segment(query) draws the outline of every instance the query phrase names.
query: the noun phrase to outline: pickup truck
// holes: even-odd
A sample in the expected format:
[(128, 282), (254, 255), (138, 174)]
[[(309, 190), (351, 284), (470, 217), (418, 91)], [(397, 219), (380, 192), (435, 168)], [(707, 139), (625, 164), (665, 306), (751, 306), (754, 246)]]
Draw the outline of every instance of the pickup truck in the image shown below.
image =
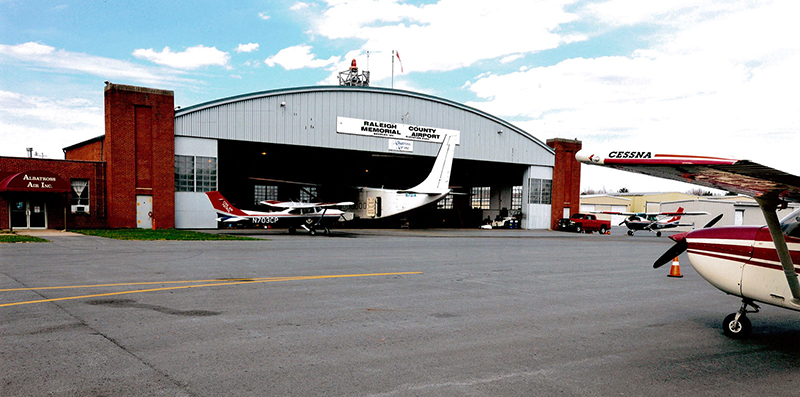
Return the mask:
[(571, 230), (580, 233), (584, 232), (589, 233), (593, 231), (598, 231), (602, 234), (606, 234), (610, 229), (610, 221), (606, 220), (598, 220), (594, 214), (587, 214), (577, 213), (568, 218), (563, 218), (559, 220), (558, 227), (559, 230)]

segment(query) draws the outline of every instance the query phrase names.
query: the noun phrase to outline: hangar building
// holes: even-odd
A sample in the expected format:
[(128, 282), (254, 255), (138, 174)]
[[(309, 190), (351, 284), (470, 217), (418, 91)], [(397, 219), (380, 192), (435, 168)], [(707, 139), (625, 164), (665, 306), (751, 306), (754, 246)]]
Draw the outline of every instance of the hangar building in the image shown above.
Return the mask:
[[(81, 225), (115, 227), (138, 227), (217, 228), (216, 216), (204, 192), (218, 189), (239, 208), (255, 209), (261, 199), (296, 200), (354, 201), (358, 186), (405, 189), (426, 179), (441, 144), (431, 140), (408, 141), (343, 127), (348, 124), (411, 128), (428, 133), (446, 129), (460, 133), (460, 145), (456, 148), (450, 184), (456, 194), (431, 206), (379, 224), (387, 226), (436, 227), (474, 227), (487, 218), (519, 214), (522, 229), (551, 229), (560, 216), (579, 210), (580, 167), (573, 155), (580, 147), (580, 141), (555, 139), (544, 142), (504, 120), (457, 102), (419, 93), (375, 87), (330, 86), (301, 87), (266, 91), (225, 98), (185, 108), (174, 108), (173, 92), (108, 83), (105, 88), (106, 135), (65, 148), (65, 160), (0, 158), (0, 179), (18, 178), (27, 171), (62, 174), (58, 191), (6, 190), (0, 180), (0, 228), (9, 229), (10, 216), (2, 215), (25, 202), (43, 199), (49, 203), (51, 226)], [(75, 208), (75, 178), (83, 189), (86, 206)], [(68, 163), (85, 170), (86, 177), (70, 175)]]

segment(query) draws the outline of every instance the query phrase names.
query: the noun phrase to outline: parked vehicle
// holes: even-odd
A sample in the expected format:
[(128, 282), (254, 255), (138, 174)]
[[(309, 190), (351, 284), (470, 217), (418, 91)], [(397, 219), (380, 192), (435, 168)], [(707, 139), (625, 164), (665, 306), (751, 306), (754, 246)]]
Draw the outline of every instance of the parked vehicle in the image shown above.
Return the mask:
[(575, 213), (569, 218), (563, 218), (559, 220), (558, 226), (558, 230), (571, 231), (579, 233), (585, 232), (590, 233), (597, 230), (601, 234), (606, 234), (610, 229), (610, 221), (597, 219), (596, 215), (592, 214)]

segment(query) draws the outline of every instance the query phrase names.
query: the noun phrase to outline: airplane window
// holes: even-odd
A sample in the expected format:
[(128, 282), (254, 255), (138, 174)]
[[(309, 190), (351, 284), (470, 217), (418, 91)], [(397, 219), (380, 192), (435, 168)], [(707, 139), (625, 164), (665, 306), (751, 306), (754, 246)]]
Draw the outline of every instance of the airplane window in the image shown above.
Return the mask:
[(781, 227), (784, 235), (800, 238), (800, 209), (797, 209), (781, 220)]

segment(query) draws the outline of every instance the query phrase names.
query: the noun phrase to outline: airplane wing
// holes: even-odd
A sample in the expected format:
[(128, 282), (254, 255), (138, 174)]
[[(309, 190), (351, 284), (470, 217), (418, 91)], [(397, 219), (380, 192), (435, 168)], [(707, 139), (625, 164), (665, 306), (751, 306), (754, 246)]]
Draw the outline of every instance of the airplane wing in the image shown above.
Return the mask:
[(399, 190), (398, 193), (403, 194), (419, 194), (424, 195), (435, 196), (450, 193), (449, 191), (426, 191), (404, 190)]
[(640, 151), (636, 152), (618, 151), (593, 153), (582, 150), (575, 154), (577, 160), (586, 164), (601, 165), (632, 172), (685, 182), (751, 196), (756, 199), (766, 219), (767, 224), (793, 297), (793, 303), (800, 305), (800, 284), (775, 210), (787, 201), (800, 202), (800, 176), (777, 170), (751, 161), (712, 157), (671, 155)]
[(347, 206), (354, 205), (354, 202), (347, 201), (345, 202), (332, 202), (320, 203), (316, 203), (315, 206), (320, 207), (330, 207), (343, 206)]
[(354, 202), (332, 202), (318, 203), (296, 202), (282, 202), (271, 200), (266, 200), (258, 202), (259, 204), (279, 208), (293, 208), (291, 209), (302, 208), (329, 207), (354, 205)]
[(622, 170), (674, 180), (729, 191), (754, 197), (769, 197), (781, 200), (800, 202), (800, 176), (790, 174), (750, 161), (712, 157), (653, 154), (649, 152), (624, 152), (592, 153), (582, 150), (576, 154), (576, 159), (586, 164), (602, 165)]

